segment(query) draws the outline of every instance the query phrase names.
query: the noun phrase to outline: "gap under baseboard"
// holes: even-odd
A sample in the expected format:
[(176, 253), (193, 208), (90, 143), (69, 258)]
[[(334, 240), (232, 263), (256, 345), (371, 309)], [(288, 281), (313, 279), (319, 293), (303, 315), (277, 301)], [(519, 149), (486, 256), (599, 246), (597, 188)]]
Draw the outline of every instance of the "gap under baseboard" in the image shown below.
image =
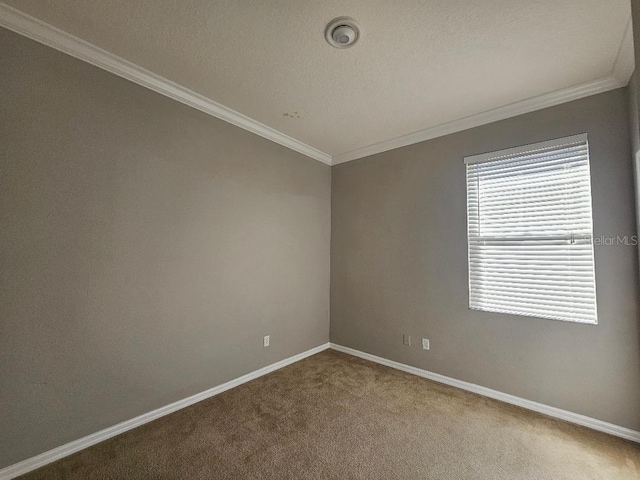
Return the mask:
[(331, 343), (329, 348), (345, 353), (396, 369), (441, 383), (482, 395), (494, 399), (540, 413), (572, 423), (583, 426), (629, 440), (640, 443), (640, 432), (627, 428), (565, 410), (532, 401), (485, 387), (456, 379), (377, 356), (337, 344)]
[(269, 365), (215, 387), (126, 421), (58, 447), (4, 468), (0, 470), (0, 480), (8, 480), (27, 473), (115, 436), (206, 399), (294, 363), (329, 348), (331, 344), (327, 343)]

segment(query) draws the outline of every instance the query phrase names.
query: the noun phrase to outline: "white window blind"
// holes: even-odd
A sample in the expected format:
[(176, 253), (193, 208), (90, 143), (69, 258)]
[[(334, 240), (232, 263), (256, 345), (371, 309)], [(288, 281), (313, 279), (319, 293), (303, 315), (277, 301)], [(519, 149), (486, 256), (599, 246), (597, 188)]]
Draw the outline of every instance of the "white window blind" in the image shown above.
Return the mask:
[(597, 315), (592, 234), (592, 213), (589, 157), (587, 135), (583, 134), (542, 143), (465, 158), (467, 177), (468, 246), (469, 266), (469, 307), (473, 309), (593, 324), (597, 323)]

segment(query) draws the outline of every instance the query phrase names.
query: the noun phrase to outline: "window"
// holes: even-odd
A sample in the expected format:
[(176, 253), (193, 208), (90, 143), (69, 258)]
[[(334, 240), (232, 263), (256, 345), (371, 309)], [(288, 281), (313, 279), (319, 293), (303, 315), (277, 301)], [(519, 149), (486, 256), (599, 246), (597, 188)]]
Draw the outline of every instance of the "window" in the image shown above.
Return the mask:
[(592, 211), (588, 143), (586, 134), (555, 140), (466, 158), (469, 279), (469, 307), (473, 309), (576, 322), (597, 324), (597, 317), (592, 229)]

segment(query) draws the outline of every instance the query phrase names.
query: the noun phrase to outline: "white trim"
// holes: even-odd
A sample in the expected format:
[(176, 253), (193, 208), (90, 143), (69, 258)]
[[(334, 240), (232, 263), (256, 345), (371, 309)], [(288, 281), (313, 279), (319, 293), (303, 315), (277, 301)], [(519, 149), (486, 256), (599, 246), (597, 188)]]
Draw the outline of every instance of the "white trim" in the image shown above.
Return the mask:
[(603, 78), (534, 97), (473, 115), (405, 135), (383, 141), (351, 151), (333, 156), (331, 165), (339, 164), (428, 140), (524, 114), (626, 86), (635, 68), (634, 48), (631, 17), (629, 17), (617, 54), (611, 73)]
[(214, 396), (250, 381), (325, 350), (329, 348), (331, 344), (327, 343), (282, 360), (205, 391), (136, 417), (82, 438), (53, 449), (0, 470), (0, 480), (8, 480), (29, 472), (72, 454), (103, 441), (169, 414)]
[(580, 425), (640, 443), (640, 432), (574, 413), (528, 400), (470, 383), (455, 379), (346, 347), (333, 343), (326, 343), (252, 372), (218, 386), (126, 421), (17, 463), (0, 470), (0, 480), (8, 480), (24, 474), (120, 434), (206, 399), (330, 348), (345, 353), (425, 378), (495, 399)]
[(0, 25), (17, 33), (117, 75), (170, 98), (291, 149), (297, 152), (329, 165), (331, 164), (331, 156), (261, 123), (163, 77), (66, 32), (3, 3), (0, 3)]
[(579, 134), (521, 146), (464, 157), (464, 164), (471, 164), (480, 163), (518, 155), (556, 147), (564, 147), (587, 142), (587, 133)]
[(345, 353), (399, 370), (438, 382), (511, 404), (569, 422), (629, 440), (640, 443), (640, 432), (572, 412), (549, 406), (467, 382), (390, 360), (337, 344), (331, 343), (329, 348)]
[(333, 156), (332, 165), (335, 165), (406, 146), (502, 120), (601, 93), (625, 86), (617, 77), (611, 75), (602, 79), (571, 87), (525, 100), (439, 125), (348, 152)]
[(632, 21), (630, 17), (627, 23), (619, 49), (613, 66), (612, 73), (623, 85), (627, 85), (633, 73), (635, 66), (634, 43), (632, 29)]
[(25, 13), (0, 1), (0, 25), (8, 29), (141, 85), (161, 94), (284, 146), (328, 165), (334, 165), (376, 154), (542, 109), (622, 87), (627, 85), (634, 68), (633, 40), (631, 19), (627, 24), (612, 70), (611, 74), (603, 78), (538, 96), (398, 137), (386, 140), (348, 152), (332, 156), (190, 90), (180, 85)]

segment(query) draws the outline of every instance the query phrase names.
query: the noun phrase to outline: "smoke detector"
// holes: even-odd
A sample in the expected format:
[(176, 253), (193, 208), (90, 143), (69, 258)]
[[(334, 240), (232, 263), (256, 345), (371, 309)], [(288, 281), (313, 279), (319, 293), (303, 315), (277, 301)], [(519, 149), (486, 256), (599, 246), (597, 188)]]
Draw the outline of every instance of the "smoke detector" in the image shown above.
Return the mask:
[(340, 17), (331, 21), (327, 26), (325, 32), (325, 37), (328, 43), (335, 48), (347, 48), (355, 44), (361, 34), (361, 30), (355, 19), (348, 17)]

